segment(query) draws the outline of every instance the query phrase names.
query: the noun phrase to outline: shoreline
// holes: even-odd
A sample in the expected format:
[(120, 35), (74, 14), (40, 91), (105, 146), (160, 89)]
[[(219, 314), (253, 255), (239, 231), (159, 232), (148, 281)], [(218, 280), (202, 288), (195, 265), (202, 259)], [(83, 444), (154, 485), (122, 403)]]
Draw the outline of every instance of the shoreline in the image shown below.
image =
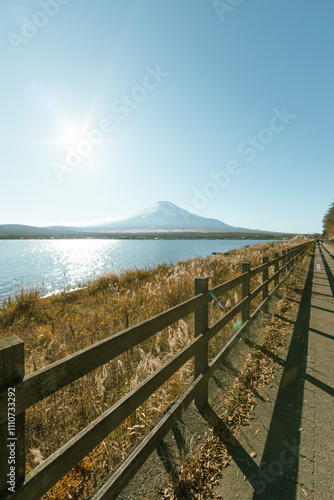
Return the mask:
[[(8, 287), (4, 286), (0, 294), (0, 306), (10, 298), (11, 300), (20, 294), (23, 286), (28, 291), (38, 288), (41, 298), (46, 298), (49, 296), (59, 295), (64, 292), (70, 292), (84, 288), (86, 283), (97, 278), (105, 273), (114, 273), (118, 276), (128, 270), (153, 269), (157, 268), (163, 264), (175, 266), (180, 262), (185, 262), (193, 259), (211, 257), (215, 252), (222, 255), (227, 252), (237, 251), (248, 246), (253, 247), (265, 243), (286, 242), (286, 240), (267, 240), (245, 239), (237, 239), (239, 240), (229, 239), (223, 240), (222, 246), (228, 246), (225, 251), (221, 252), (216, 248), (214, 244), (209, 243), (210, 248), (212, 248), (211, 253), (201, 256), (188, 256), (187, 252), (184, 253), (185, 257), (180, 256), (177, 262), (171, 264), (166, 258), (156, 263), (154, 257), (150, 264), (145, 264), (139, 259), (136, 264), (132, 263), (128, 264), (125, 262), (123, 266), (118, 268), (117, 264), (113, 269), (106, 267), (93, 277), (89, 278), (89, 274), (84, 276), (80, 276), (71, 283), (71, 277), (66, 267), (62, 271), (67, 277), (67, 282), (63, 282), (63, 276), (57, 275), (53, 280), (46, 278), (53, 273), (49, 269), (47, 273), (42, 276), (37, 273), (33, 280), (34, 281), (25, 279), (25, 270), (21, 269), (20, 275), (13, 275), (12, 279), (18, 278), (15, 284), (14, 281)], [(35, 239), (28, 240), (38, 245), (41, 240)], [(230, 248), (229, 242), (233, 242), (233, 248)], [(139, 241), (135, 239), (129, 239), (126, 241)], [(205, 240), (201, 239), (201, 243), (205, 245)], [(20, 287), (15, 285), (20, 282)], [(14, 242), (19, 240), (8, 240)], [(155, 241), (151, 239), (145, 241)], [(106, 240), (100, 240), (106, 243)], [(217, 240), (208, 240), (213, 242)], [(238, 245), (242, 246), (239, 249)], [(189, 242), (195, 240), (188, 240)], [(168, 241), (167, 239), (162, 241)]]
[(148, 240), (152, 240), (156, 239), (161, 240), (232, 240), (246, 239), (251, 240), (289, 240), (297, 236), (311, 237), (307, 234), (270, 232), (263, 231), (259, 232), (254, 231), (250, 232), (225, 232), (185, 231), (180, 231), (176, 230), (171, 232), (165, 231), (145, 231), (94, 233), (85, 232), (72, 234), (60, 233), (47, 234), (47, 233), (36, 234), (30, 233), (18, 233), (8, 234), (0, 233), (0, 240), (50, 240), (97, 239)]

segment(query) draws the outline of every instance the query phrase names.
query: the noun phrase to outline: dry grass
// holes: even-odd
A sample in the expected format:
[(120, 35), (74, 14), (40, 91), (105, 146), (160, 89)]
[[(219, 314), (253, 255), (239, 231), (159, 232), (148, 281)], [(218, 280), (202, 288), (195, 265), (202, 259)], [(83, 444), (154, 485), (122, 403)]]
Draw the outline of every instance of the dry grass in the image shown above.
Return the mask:
[[(287, 242), (265, 243), (220, 255), (180, 262), (175, 266), (162, 265), (152, 270), (127, 271), (120, 276), (108, 274), (88, 283), (87, 288), (71, 293), (41, 299), (37, 290), (29, 291), (23, 289), (18, 296), (2, 304), (0, 311), (0, 338), (16, 335), (25, 342), (26, 362), (26, 374), (52, 363), (140, 321), (151, 317), (193, 296), (195, 277), (209, 277), (209, 289), (240, 274), (242, 262), (250, 262), (252, 267), (260, 266), (263, 254), (273, 258), (274, 253), (303, 242), (301, 238)], [(186, 345), (193, 336), (193, 317), (189, 316), (159, 333), (137, 347), (117, 358), (27, 410), (26, 415), (26, 427), (27, 471), (31, 470), (39, 463), (45, 459)], [(193, 364), (191, 360), (183, 367), (139, 408), (55, 486), (44, 498), (51, 499), (86, 498), (107, 473), (115, 467), (142, 435), (193, 378)], [(231, 335), (232, 325), (228, 325), (210, 344), (210, 357), (214, 356), (221, 344)], [(241, 299), (241, 292), (240, 287), (219, 298), (226, 311)], [(217, 320), (224, 312), (213, 301), (209, 306), (211, 323)], [(257, 277), (252, 285), (260, 284), (262, 277)]]

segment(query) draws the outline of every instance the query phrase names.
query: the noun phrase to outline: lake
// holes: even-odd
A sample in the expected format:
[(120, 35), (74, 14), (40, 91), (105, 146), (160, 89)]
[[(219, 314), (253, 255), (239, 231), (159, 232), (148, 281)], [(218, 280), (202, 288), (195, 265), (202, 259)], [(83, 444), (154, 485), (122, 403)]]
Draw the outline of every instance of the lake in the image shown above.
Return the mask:
[(212, 252), (226, 252), (235, 248), (241, 248), (247, 245), (254, 245), (268, 240), (141, 240), (80, 239), (76, 240), (0, 240), (0, 302), (18, 293), (24, 284), (28, 289), (37, 286), (43, 295), (73, 289), (107, 271), (112, 271), (118, 274), (128, 268), (152, 268), (164, 262), (168, 264), (175, 264), (181, 260), (212, 255)]

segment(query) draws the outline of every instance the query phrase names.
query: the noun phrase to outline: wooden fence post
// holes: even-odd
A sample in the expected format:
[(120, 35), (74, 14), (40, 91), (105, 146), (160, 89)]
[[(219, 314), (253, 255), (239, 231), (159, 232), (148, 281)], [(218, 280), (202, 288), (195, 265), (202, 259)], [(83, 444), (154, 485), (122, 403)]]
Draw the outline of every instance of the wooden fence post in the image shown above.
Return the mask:
[(294, 263), (294, 265), (295, 267), (298, 261), (298, 257), (299, 253), (297, 248), (295, 251), (294, 249), (294, 260), (295, 258)]
[[(196, 337), (202, 334), (208, 327), (208, 303), (195, 311), (195, 324), (194, 333)], [(208, 366), (208, 343), (195, 354), (195, 372), (194, 374), (195, 378), (204, 373)], [(204, 408), (208, 403), (208, 383), (196, 394), (195, 399), (195, 405), (199, 408)], [(195, 278), (195, 295), (207, 293), (208, 289), (208, 278)]]
[(295, 260), (294, 262), (295, 255), (295, 251), (293, 248), (291, 251), (291, 266), (290, 266), (292, 270), (295, 266)]
[[(284, 267), (286, 263), (286, 250), (283, 250), (282, 253), (283, 258), (282, 261), (282, 267)], [(285, 268), (282, 272), (282, 279), (286, 274), (286, 270)]]
[(290, 264), (290, 268), (293, 269), (294, 267), (294, 259), (295, 253), (294, 249), (291, 249), (291, 253), (290, 262), (291, 262)]
[[(250, 283), (249, 276), (242, 284), (242, 299), (243, 299), (249, 296), (250, 292)], [(243, 307), (242, 312), (242, 323), (244, 324), (249, 318), (249, 304), (247, 304)], [(246, 273), (250, 271), (250, 263), (242, 263), (242, 274)], [(247, 327), (246, 332), (247, 335), (249, 333), (249, 329)]]
[(9, 419), (0, 425), (0, 496), (5, 493), (12, 493), (16, 491), (16, 485), (24, 479), (25, 473), (25, 412), (15, 416), (15, 407), (17, 404), (15, 393), (15, 385), (19, 380), (23, 378), (25, 369), (24, 364), (24, 342), (14, 335), (0, 340), (0, 388), (7, 392), (7, 398), (3, 401), (6, 406), (5, 411)]
[[(263, 283), (267, 281), (269, 277), (269, 273), (268, 268), (263, 271), (263, 275), (262, 277)], [(264, 288), (262, 294), (262, 299), (265, 300), (268, 296), (268, 283)], [(263, 256), (263, 264), (267, 263), (269, 260), (268, 256)], [(264, 306), (264, 309), (263, 309), (265, 313), (268, 313), (268, 304), (267, 302)]]
[[(279, 272), (279, 267), (280, 269), (279, 262), (278, 260), (275, 264), (274, 270), (275, 274)], [(279, 282), (279, 273), (276, 277), (275, 275), (274, 283), (275, 289), (278, 286)], [(279, 253), (275, 253), (275, 259), (279, 257)]]

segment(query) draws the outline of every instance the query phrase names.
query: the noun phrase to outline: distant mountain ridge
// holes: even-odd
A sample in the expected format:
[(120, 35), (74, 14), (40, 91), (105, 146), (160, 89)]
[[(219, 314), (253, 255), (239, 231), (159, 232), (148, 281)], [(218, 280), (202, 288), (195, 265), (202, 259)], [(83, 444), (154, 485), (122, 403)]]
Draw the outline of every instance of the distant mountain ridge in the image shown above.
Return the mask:
[(219, 232), (263, 232), (257, 230), (231, 226), (217, 219), (203, 217), (183, 209), (168, 201), (159, 201), (146, 208), (115, 219), (107, 222), (79, 227), (57, 226), (38, 227), (18, 224), (8, 224), (0, 225), (0, 236), (13, 235), (35, 237), (60, 235), (65, 236), (73, 236), (80, 233), (81, 235), (85, 233), (94, 234), (114, 232), (141, 231), (196, 231)]

